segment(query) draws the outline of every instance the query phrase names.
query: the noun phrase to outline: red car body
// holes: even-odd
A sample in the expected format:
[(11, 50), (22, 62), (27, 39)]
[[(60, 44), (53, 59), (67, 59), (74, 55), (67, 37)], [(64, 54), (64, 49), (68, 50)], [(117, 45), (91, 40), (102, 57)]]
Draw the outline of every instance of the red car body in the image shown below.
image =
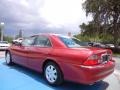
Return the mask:
[[(62, 72), (65, 81), (66, 80), (72, 81), (84, 84), (92, 84), (95, 82), (102, 80), (109, 75), (114, 71), (115, 63), (113, 59), (112, 61), (112, 53), (110, 50), (97, 48), (89, 47), (71, 48), (67, 47), (60, 39), (58, 36), (59, 35), (51, 34), (41, 34), (39, 35), (34, 35), (37, 36), (43, 36), (48, 37), (52, 45), (51, 47), (42, 47), (31, 45), (32, 46), (14, 45), (14, 44), (5, 52), (9, 51), (11, 53), (13, 62), (24, 66), (40, 72), (43, 72), (43, 68), (46, 62), (48, 61), (52, 61), (56, 63), (60, 68)], [(96, 60), (92, 60), (92, 59), (97, 58), (97, 57), (93, 55), (97, 55), (100, 59), (101, 58), (103, 54), (104, 56), (107, 52), (110, 56), (109, 60), (108, 61)]]

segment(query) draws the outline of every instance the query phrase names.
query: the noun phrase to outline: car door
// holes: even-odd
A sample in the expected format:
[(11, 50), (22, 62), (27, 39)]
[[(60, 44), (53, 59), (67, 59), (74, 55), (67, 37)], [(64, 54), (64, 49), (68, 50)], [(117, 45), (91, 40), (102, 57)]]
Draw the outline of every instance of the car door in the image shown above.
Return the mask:
[(41, 69), (42, 63), (49, 55), (52, 49), (52, 45), (48, 37), (46, 36), (44, 36), (40, 35), (40, 37), (39, 35), (35, 41), (34, 46), (31, 46), (29, 49), (28, 56), (29, 54), (29, 62), (28, 62), (30, 67), (38, 71), (39, 71), (43, 70)]
[(14, 62), (20, 64), (24, 66), (28, 66), (28, 54), (29, 50), (28, 52), (28, 47), (30, 47), (34, 42), (35, 37), (28, 37), (30, 38), (25, 38), (21, 44), (22, 45), (16, 45), (12, 48), (11, 52), (12, 50), (12, 57)]

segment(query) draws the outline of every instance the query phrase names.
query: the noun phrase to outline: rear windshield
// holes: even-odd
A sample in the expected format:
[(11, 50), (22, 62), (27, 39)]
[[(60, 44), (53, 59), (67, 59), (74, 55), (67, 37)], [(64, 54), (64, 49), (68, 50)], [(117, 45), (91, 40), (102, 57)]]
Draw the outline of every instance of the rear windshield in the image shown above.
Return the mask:
[(59, 36), (60, 39), (67, 47), (72, 48), (78, 48), (82, 46), (87, 46), (87, 44), (83, 42), (82, 42), (79, 40), (78, 39), (65, 36)]

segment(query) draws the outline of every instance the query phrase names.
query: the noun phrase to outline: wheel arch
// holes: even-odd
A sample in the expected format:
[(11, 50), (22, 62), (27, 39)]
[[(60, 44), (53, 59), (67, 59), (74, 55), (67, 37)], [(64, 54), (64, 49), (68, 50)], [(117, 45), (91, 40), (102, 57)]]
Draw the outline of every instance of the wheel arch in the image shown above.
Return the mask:
[(52, 62), (56, 64), (59, 68), (62, 74), (62, 75), (64, 79), (64, 75), (62, 70), (60, 66), (60, 64), (59, 64), (53, 59), (47, 59), (43, 62), (42, 67), (42, 72), (44, 72), (44, 68), (45, 66), (48, 62)]

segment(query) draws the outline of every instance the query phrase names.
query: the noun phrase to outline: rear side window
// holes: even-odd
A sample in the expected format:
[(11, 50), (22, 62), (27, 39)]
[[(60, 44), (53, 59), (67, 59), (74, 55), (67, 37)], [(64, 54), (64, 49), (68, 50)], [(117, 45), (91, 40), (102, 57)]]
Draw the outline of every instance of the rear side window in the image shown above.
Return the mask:
[(38, 36), (35, 42), (34, 46), (45, 47), (51, 47), (52, 46), (50, 41), (48, 37), (44, 36)]

